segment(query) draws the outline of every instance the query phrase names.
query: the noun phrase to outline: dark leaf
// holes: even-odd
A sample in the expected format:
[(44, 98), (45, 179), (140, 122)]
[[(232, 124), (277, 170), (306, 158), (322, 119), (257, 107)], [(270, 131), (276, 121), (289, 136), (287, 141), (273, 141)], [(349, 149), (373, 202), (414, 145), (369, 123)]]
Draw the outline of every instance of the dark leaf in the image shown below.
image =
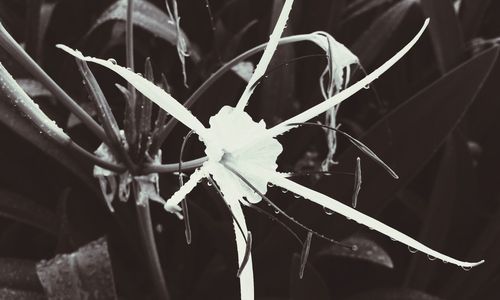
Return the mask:
[[(356, 1), (352, 1), (347, 7), (345, 11), (346, 17), (346, 19), (352, 19), (365, 13), (386, 4), (390, 4), (391, 2), (395, 2), (395, 0), (358, 0)], [(410, 1), (403, 1), (399, 1), (402, 2), (411, 2)]]
[(376, 290), (356, 295), (345, 300), (397, 300), (401, 299), (410, 300), (440, 300), (440, 298), (425, 293), (420, 291), (407, 289), (384, 289), (380, 290)]
[(482, 141), (489, 134), (491, 130), (496, 130), (500, 129), (500, 125), (498, 115), (499, 110), (500, 112), (500, 101), (498, 101), (498, 97), (492, 96), (496, 94), (498, 90), (498, 80), (500, 77), (500, 60), (497, 60), (488, 79), (485, 83), (484, 86), (470, 110), (468, 121), (472, 129), (473, 135), (478, 141)]
[(454, 67), (461, 61), (464, 54), (464, 43), (459, 21), (457, 16), (454, 10), (452, 2), (448, 0), (444, 1), (426, 0), (421, 0), (420, 3), (425, 16), (430, 18), (431, 20), (429, 28), (434, 50), (441, 73), (446, 73)]
[[(134, 25), (166, 41), (175, 46), (177, 45), (177, 33), (175, 25), (171, 19), (161, 10), (149, 2), (142, 0), (136, 0), (134, 3), (134, 13), (133, 17)], [(94, 23), (94, 24), (87, 34), (88, 36), (103, 24), (112, 21), (126, 22), (127, 0), (118, 0), (101, 14)], [(191, 45), (187, 38), (184, 36), (191, 59), (196, 62), (200, 60), (200, 56), (196, 50)]]
[(70, 299), (79, 300), (87, 299), (92, 300), (103, 299), (117, 299), (109, 254), (107, 242), (105, 238), (101, 238), (84, 246), (73, 253), (59, 255), (48, 261), (40, 261), (36, 266), (38, 276), (47, 296), (50, 300), (54, 299)]
[(352, 250), (334, 245), (329, 245), (315, 255), (319, 258), (325, 259), (330, 256), (338, 257), (342, 257), (366, 261), (392, 269), (394, 266), (391, 258), (384, 249), (372, 240), (361, 236), (353, 236), (343, 240), (343, 243), (354, 246)]
[(57, 235), (58, 229), (57, 219), (53, 213), (30, 199), (25, 198), (18, 194), (12, 193), (2, 189), (0, 189), (0, 216), (30, 225), (45, 231), (54, 235)]
[(469, 40), (476, 36), (480, 28), (481, 23), (489, 5), (492, 0), (462, 0), (460, 11), (460, 19), (465, 40)]
[[(43, 292), (43, 290), (37, 275), (36, 270), (35, 261), (25, 260), (10, 258), (0, 258), (0, 269), (2, 270), (0, 273), (0, 287), (5, 288), (5, 287), (13, 289), (28, 290), (30, 291)], [(7, 298), (0, 297), (0, 299), (5, 299)]]
[(319, 274), (312, 265), (306, 263), (304, 275), (302, 279), (299, 276), (301, 265), (301, 256), (298, 254), (294, 254), (291, 264), (290, 277), (290, 300), (308, 300), (312, 299), (319, 300), (329, 300), (330, 298), (329, 292), (327, 286)]
[[(443, 249), (445, 244), (447, 234), (450, 228), (451, 223), (452, 211), (454, 203), (461, 204), (466, 202), (470, 194), (466, 190), (472, 183), (471, 177), (473, 173), (472, 161), (468, 150), (456, 134), (451, 136), (444, 148), (444, 153), (440, 163), (430, 200), (422, 223), (423, 225), (420, 231), (418, 240), (434, 249)], [(407, 279), (407, 285), (413, 288), (426, 291), (427, 285), (431, 283), (433, 272), (437, 265), (429, 261), (433, 257), (426, 257), (421, 255), (413, 256), (406, 281)]]
[(21, 290), (17, 290), (8, 288), (0, 288), (0, 299), (19, 300), (43, 300), (47, 299), (43, 294), (35, 292)]
[[(38, 108), (38, 105), (30, 98), (26, 94), (15, 81), (4, 67), (0, 63), (0, 80), (2, 83), (0, 86), (0, 121), (12, 130), (51, 157), (55, 159), (84, 182), (90, 187), (94, 185), (89, 173), (83, 169), (77, 160), (73, 157), (68, 148), (64, 146), (70, 139), (62, 130), (58, 129), (56, 124)], [(21, 115), (26, 113), (26, 116)]]
[[(500, 208), (493, 214), (488, 224), (476, 240), (470, 252), (469, 256), (481, 257), (486, 261), (485, 265), (480, 268), (474, 269), (469, 272), (461, 270), (456, 271), (442, 292), (445, 297), (451, 299), (475, 299), (474, 295), (479, 292), (484, 284), (497, 273), (500, 265), (500, 257), (498, 254), (500, 250)], [(498, 204), (500, 197), (495, 198)]]
[(329, 20), (328, 18), (327, 32), (334, 33), (336, 32), (340, 24), (341, 20), (341, 18), (346, 8), (347, 2), (351, 2), (350, 1), (342, 0), (333, 0), (335, 1), (331, 1), (330, 7)]
[(42, 58), (42, 48), (47, 30), (49, 24), (55, 7), (57, 3), (55, 2), (49, 2), (42, 0), (31, 0), (27, 1), (26, 30), (26, 50), (36, 62), (40, 63)]
[(373, 23), (353, 45), (351, 50), (358, 56), (363, 66), (368, 67), (372, 65), (375, 59), (382, 51), (387, 44), (388, 40), (393, 36), (396, 30), (401, 29), (400, 25), (407, 15), (415, 5), (415, 1), (401, 1), (386, 11), (386, 12), (376, 19)]

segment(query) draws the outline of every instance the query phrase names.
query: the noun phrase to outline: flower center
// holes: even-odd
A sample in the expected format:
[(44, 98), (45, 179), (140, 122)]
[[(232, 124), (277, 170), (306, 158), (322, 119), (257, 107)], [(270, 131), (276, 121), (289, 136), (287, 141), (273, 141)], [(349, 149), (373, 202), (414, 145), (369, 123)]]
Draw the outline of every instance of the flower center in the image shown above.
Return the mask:
[(224, 166), (229, 166), (243, 176), (262, 193), (266, 193), (268, 180), (258, 172), (263, 169), (275, 171), (277, 167), (276, 161), (282, 150), (281, 144), (274, 138), (268, 135), (264, 121), (256, 122), (245, 112), (225, 105), (217, 114), (210, 118), (210, 127), (207, 131), (203, 141), (206, 146), (205, 152), (209, 159), (207, 163), (211, 165), (211, 172), (223, 191), (231, 190), (232, 194), (237, 193), (239, 198), (245, 198), (251, 202), (258, 202), (261, 198), (242, 181)]

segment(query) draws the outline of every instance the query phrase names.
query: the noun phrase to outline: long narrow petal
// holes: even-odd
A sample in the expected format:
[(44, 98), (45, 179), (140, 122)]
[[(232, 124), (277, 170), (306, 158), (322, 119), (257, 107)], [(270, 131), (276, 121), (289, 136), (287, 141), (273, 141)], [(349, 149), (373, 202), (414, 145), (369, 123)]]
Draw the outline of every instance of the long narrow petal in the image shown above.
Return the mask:
[[(238, 266), (241, 266), (245, 257), (247, 248), (245, 237), (243, 234), (248, 232), (244, 215), (239, 201), (226, 199), (234, 217), (233, 224), (235, 235), (237, 248), (238, 258)], [(253, 271), (252, 258), (250, 253), (248, 260), (239, 277), (240, 281), (241, 300), (254, 300), (254, 282)]]
[(74, 56), (79, 59), (98, 64), (113, 71), (122, 77), (145, 96), (189, 128), (195, 131), (198, 135), (202, 136), (205, 132), (205, 128), (201, 122), (187, 109), (169, 94), (151, 82), (139, 75), (110, 61), (87, 56), (83, 56), (81, 52), (72, 49), (64, 45), (58, 44), (57, 47)]
[(165, 206), (164, 206), (166, 210), (171, 212), (176, 211), (179, 204), (196, 186), (200, 180), (206, 176), (206, 171), (204, 167), (202, 167), (194, 171), (191, 175), (188, 181), (167, 200)]
[(280, 40), (280, 38), (283, 32), (293, 4), (293, 0), (286, 0), (283, 6), (282, 10), (272, 33), (270, 36), (270, 39), (266, 48), (256, 68), (243, 93), (236, 106), (237, 109), (243, 110), (247, 104), (249, 99), (253, 92), (255, 85), (260, 78), (264, 75), (276, 49)]
[(424, 24), (416, 36), (404, 47), (390, 59), (377, 69), (361, 80), (341, 92), (311, 108), (269, 129), (269, 133), (274, 137), (284, 133), (285, 132), (296, 126), (289, 126), (289, 124), (305, 122), (317, 116), (345, 100), (369, 84), (380, 76), (385, 72), (404, 56), (415, 44), (421, 36), (429, 23), (429, 19), (426, 19)]
[(280, 187), (288, 190), (309, 200), (344, 216), (379, 232), (412, 248), (444, 261), (466, 268), (478, 265), (484, 262), (483, 260), (476, 262), (463, 262), (445, 255), (430, 248), (401, 232), (386, 225), (381, 222), (358, 211), (334, 199), (296, 183), (286, 178), (282, 174), (268, 172), (263, 176), (268, 175), (270, 178), (270, 182)]

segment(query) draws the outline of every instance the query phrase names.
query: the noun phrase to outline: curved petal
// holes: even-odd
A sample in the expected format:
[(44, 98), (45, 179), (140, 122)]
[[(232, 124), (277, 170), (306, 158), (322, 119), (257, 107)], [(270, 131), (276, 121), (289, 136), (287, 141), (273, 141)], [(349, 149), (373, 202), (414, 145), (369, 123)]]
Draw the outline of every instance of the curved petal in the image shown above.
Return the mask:
[(280, 40), (283, 31), (286, 25), (287, 20), (293, 4), (293, 0), (286, 0), (283, 6), (282, 10), (272, 33), (268, 44), (254, 72), (245, 89), (236, 106), (237, 109), (242, 110), (245, 108), (258, 80), (264, 75), (276, 49)]
[(415, 37), (402, 49), (390, 59), (377, 69), (359, 81), (348, 88), (330, 98), (307, 110), (269, 129), (269, 133), (274, 137), (284, 133), (297, 126), (289, 126), (289, 124), (306, 122), (345, 100), (369, 84), (380, 76), (385, 72), (404, 56), (415, 44), (421, 36), (429, 23), (429, 19), (426, 19), (425, 23)]
[(296, 183), (286, 178), (282, 175), (278, 173), (269, 173), (267, 174), (270, 178), (270, 182), (280, 187), (288, 190), (309, 200), (344, 216), (379, 232), (412, 248), (418, 250), (431, 256), (464, 268), (477, 266), (485, 261), (483, 260), (476, 262), (463, 262), (445, 255), (430, 248), (424, 245), (412, 238), (386, 225), (381, 222), (358, 211), (334, 199)]
[(110, 61), (87, 56), (83, 56), (81, 52), (72, 49), (64, 45), (58, 44), (57, 47), (79, 59), (98, 64), (113, 71), (122, 77), (133, 86), (141, 93), (171, 115), (189, 128), (195, 131), (198, 135), (202, 136), (205, 132), (205, 128), (201, 122), (187, 109), (169, 94), (162, 89), (138, 74), (133, 72)]
[[(233, 221), (233, 226), (235, 234), (237, 248), (238, 258), (238, 265), (241, 266), (245, 257), (246, 252), (247, 248), (245, 237), (242, 232), (243, 231), (244, 233), (248, 232), (244, 215), (239, 201), (226, 199), (226, 201), (230, 208), (235, 219)], [(245, 266), (241, 271), (239, 278), (240, 282), (241, 300), (254, 300), (254, 284), (253, 269), (251, 253)]]
[(181, 201), (194, 189), (200, 180), (206, 176), (206, 171), (204, 167), (201, 167), (193, 172), (190, 177), (188, 181), (178, 190), (172, 195), (170, 199), (167, 200), (164, 206), (165, 209), (170, 212), (174, 212), (177, 211), (178, 206)]

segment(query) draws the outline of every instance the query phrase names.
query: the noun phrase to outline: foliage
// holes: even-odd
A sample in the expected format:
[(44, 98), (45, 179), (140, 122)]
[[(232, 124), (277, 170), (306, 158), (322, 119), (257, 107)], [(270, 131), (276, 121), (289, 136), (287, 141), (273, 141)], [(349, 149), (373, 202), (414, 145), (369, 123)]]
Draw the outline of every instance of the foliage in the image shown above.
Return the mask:
[[(396, 182), (372, 161), (362, 159), (362, 185), (357, 201), (359, 210), (396, 227), (434, 248), (457, 257), (486, 260), (485, 264), (467, 272), (432, 260), (421, 254), (410, 254), (406, 248), (342, 218), (304, 204), (303, 200), (272, 187), (267, 196), (294, 218), (316, 231), (360, 246), (355, 256), (321, 240), (312, 241), (303, 279), (299, 279), (301, 245), (274, 219), (278, 218), (305, 239), (304, 230), (262, 204), (271, 213), (268, 217), (255, 210), (245, 209), (252, 235), (257, 299), (497, 299), (500, 264), (500, 219), (499, 166), (500, 94), (496, 85), (500, 79), (500, 64), (497, 60), (500, 37), (499, 2), (486, 0), (441, 1), (424, 0), (400, 0), (314, 1), (296, 0), (285, 35), (325, 30), (355, 53), (367, 73), (382, 64), (413, 36), (428, 15), (431, 19), (429, 31), (406, 57), (368, 88), (341, 105), (337, 118), (342, 130), (359, 139), (382, 158), (401, 177)], [(136, 100), (143, 103), (136, 131), (143, 135), (132, 143), (116, 130), (130, 125), (130, 98), (126, 83), (102, 68), (90, 66), (98, 85), (78, 72), (87, 69), (54, 47), (61, 42), (97, 57), (112, 57), (125, 66), (126, 1), (0, 0), (0, 22), (43, 70), (81, 107), (103, 125), (102, 133), (85, 127), (92, 121), (74, 121), (80, 112), (61, 104), (61, 93), (0, 46), (1, 77), (0, 112), (0, 294), (14, 299), (43, 298), (43, 289), (36, 274), (35, 263), (66, 253), (81, 253), (81, 247), (106, 235), (108, 248), (100, 259), (111, 259), (115, 287), (84, 287), (102, 289), (102, 295), (116, 293), (119, 299), (154, 299), (154, 272), (148, 268), (146, 250), (140, 246), (144, 228), (141, 216), (150, 212), (163, 273), (172, 299), (234, 299), (238, 297), (237, 261), (230, 215), (216, 192), (205, 182), (188, 197), (192, 243), (186, 244), (184, 224), (153, 201), (146, 209), (136, 210), (134, 202), (113, 201), (115, 212), (111, 213), (91, 172), (96, 159), (81, 156), (82, 151), (93, 152), (103, 140), (101, 134), (112, 139), (111, 151), (125, 163), (148, 162), (147, 150), (161, 145), (163, 160), (176, 166), (187, 130), (181, 126), (169, 127), (168, 117), (139, 96)], [(284, 1), (240, 0), (178, 1), (181, 33), (161, 0), (136, 0), (138, 18), (134, 23), (135, 68), (184, 101), (197, 94), (190, 110), (203, 122), (238, 97), (247, 83), (235, 72), (229, 70), (198, 92), (198, 87), (235, 56), (266, 41)], [(324, 54), (306, 44), (280, 46), (262, 83), (257, 86), (249, 111), (254, 117), (263, 116), (269, 127), (323, 100), (317, 81), (324, 68)], [(287, 150), (278, 160), (282, 171), (307, 173), (318, 169), (328, 150), (322, 130), (306, 126), (279, 140)], [(339, 134), (336, 161), (330, 176), (313, 175), (297, 177), (299, 181), (346, 203), (351, 203), (356, 158), (364, 153)], [(72, 139), (44, 132), (14, 99), (30, 99)], [(160, 195), (168, 199), (179, 187), (178, 176), (160, 173)], [(203, 156), (203, 147), (193, 139), (185, 144), (183, 161)], [(190, 56), (186, 57), (187, 88), (178, 54), (179, 37), (184, 38)], [(8, 72), (27, 93), (11, 93)], [(119, 153), (124, 138), (137, 152)], [(146, 196), (157, 197), (152, 178)], [(361, 69), (353, 74), (352, 83), (365, 76)], [(255, 63), (259, 55), (241, 59)], [(116, 122), (106, 123), (113, 114)], [(132, 187), (145, 187), (136, 181)]]

